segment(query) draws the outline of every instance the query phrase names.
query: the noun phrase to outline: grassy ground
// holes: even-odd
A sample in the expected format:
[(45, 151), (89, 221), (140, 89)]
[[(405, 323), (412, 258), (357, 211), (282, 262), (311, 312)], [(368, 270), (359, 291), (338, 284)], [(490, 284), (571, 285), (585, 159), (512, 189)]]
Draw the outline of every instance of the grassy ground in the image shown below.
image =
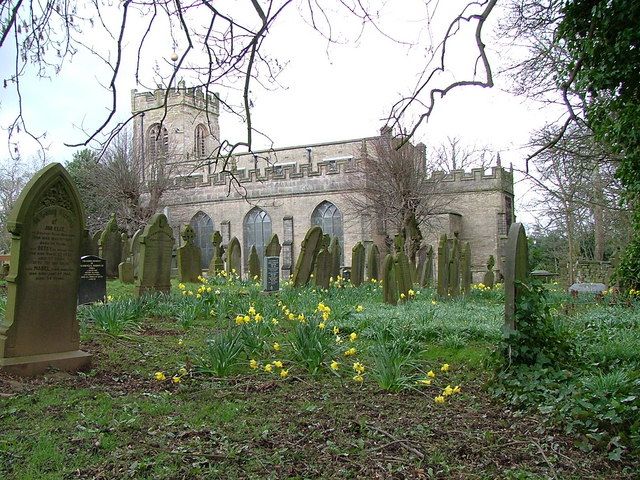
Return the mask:
[[(110, 281), (109, 294), (115, 297), (107, 306), (81, 309), (83, 349), (95, 355), (92, 371), (75, 374), (52, 372), (39, 378), (23, 379), (0, 374), (0, 479), (78, 478), (500, 478), (637, 478), (638, 461), (629, 454), (614, 462), (605, 451), (585, 452), (573, 436), (550, 424), (542, 413), (516, 411), (488, 394), (485, 386), (492, 370), (491, 352), (501, 336), (502, 293), (476, 291), (467, 300), (434, 302), (428, 289), (396, 308), (381, 304), (378, 286), (332, 289), (329, 293), (285, 288), (278, 297), (261, 294), (257, 287), (220, 281), (196, 300), (198, 285), (185, 286), (193, 295), (181, 295), (177, 285), (171, 298), (131, 301), (131, 287)], [(627, 333), (638, 326), (632, 309), (563, 304), (565, 298), (557, 298), (558, 309), (574, 309), (568, 316), (593, 350), (582, 352), (598, 358), (627, 353), (621, 361), (635, 366), (638, 348)], [(323, 322), (315, 308), (320, 301), (332, 308), (323, 331), (320, 367), (313, 375), (308, 366), (315, 349), (302, 356), (299, 314), (316, 329)], [(209, 339), (220, 348), (227, 332), (236, 333), (243, 347), (225, 376), (210, 374), (222, 349), (206, 345)], [(460, 385), (462, 392), (444, 397), (442, 405), (434, 401), (447, 385)], [(628, 335), (613, 333), (598, 326), (617, 320)], [(353, 362), (364, 365), (363, 382), (354, 381)], [(97, 318), (109, 308), (115, 308), (116, 327), (111, 326), (109, 316)], [(236, 325), (237, 314), (251, 316), (251, 324)], [(265, 373), (264, 366), (281, 360), (284, 366)], [(265, 319), (255, 323), (251, 307)], [(338, 328), (341, 344), (335, 343), (333, 328)], [(416, 385), (416, 381), (429, 379), (432, 385)], [(349, 348), (356, 348), (354, 356), (343, 356)], [(339, 363), (337, 372), (330, 368), (331, 360)], [(260, 368), (248, 366), (253, 358)], [(161, 372), (166, 378), (160, 381), (155, 378)]]

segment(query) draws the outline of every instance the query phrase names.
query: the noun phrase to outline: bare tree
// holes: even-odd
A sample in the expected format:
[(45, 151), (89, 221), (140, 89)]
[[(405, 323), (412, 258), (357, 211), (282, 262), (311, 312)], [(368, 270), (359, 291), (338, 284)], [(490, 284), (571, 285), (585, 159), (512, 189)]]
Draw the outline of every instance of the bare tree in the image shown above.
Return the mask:
[(484, 170), (491, 166), (493, 160), (491, 152), (486, 146), (466, 145), (460, 137), (456, 136), (448, 136), (442, 144), (432, 147), (428, 157), (428, 164), (435, 170), (441, 170), (445, 172), (449, 172), (460, 169), (481, 168)]
[(441, 194), (438, 182), (432, 179), (426, 165), (424, 144), (416, 146), (395, 137), (388, 131), (373, 142), (373, 151), (365, 144), (355, 174), (350, 177), (349, 198), (355, 211), (361, 216), (372, 218), (378, 231), (387, 235), (387, 246), (390, 246), (390, 235), (403, 234), (405, 238), (405, 247), (410, 258), (414, 258), (422, 239), (421, 230), (431, 227), (432, 216), (442, 211), (445, 201)]

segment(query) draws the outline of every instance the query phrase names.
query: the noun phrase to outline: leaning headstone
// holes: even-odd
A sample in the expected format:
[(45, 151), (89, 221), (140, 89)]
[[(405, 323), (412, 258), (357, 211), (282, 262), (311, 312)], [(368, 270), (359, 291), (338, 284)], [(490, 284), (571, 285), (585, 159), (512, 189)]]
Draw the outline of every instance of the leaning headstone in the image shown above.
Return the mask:
[(523, 287), (520, 283), (526, 280), (528, 273), (528, 252), (527, 239), (524, 227), (521, 223), (513, 223), (510, 227), (505, 251), (504, 274), (505, 310), (505, 322), (504, 327), (506, 331), (512, 331), (517, 328), (516, 321), (516, 307), (518, 299)]
[(202, 276), (201, 263), (201, 253), (200, 249), (195, 243), (195, 231), (191, 225), (186, 225), (181, 234), (184, 244), (177, 249), (177, 255), (178, 273), (179, 281), (185, 283), (195, 283), (199, 281), (198, 278)]
[(174, 241), (173, 232), (164, 214), (155, 214), (140, 236), (140, 247), (139, 276), (136, 281), (135, 291), (138, 296), (157, 291), (164, 293), (170, 293), (170, 281), (172, 252)]
[(272, 234), (271, 238), (265, 249), (265, 256), (263, 259), (263, 274), (262, 278), (263, 282), (263, 288), (265, 292), (273, 292), (279, 290), (280, 264), (280, 258), (281, 246), (277, 234)]
[(381, 270), (382, 276), (381, 280), (383, 289), (383, 299), (385, 303), (393, 305), (397, 304), (399, 296), (396, 278), (394, 258), (392, 254), (387, 254), (383, 261)]
[(213, 252), (212, 259), (209, 266), (209, 275), (213, 276), (219, 273), (224, 270), (224, 262), (222, 258), (223, 249), (222, 244), (222, 236), (219, 231), (215, 231), (212, 235)]
[(292, 278), (292, 283), (294, 287), (300, 287), (307, 284), (313, 271), (316, 252), (322, 240), (322, 229), (317, 225), (310, 228), (304, 238), (301, 245), (301, 250), (298, 256)]
[(395, 235), (395, 251), (396, 251), (394, 259), (395, 263), (395, 270), (398, 293), (398, 295), (403, 295), (407, 299), (409, 291), (412, 287), (412, 284), (410, 268), (410, 262), (408, 257), (404, 251), (404, 237), (401, 235)]
[(126, 262), (130, 260), (131, 251), (130, 240), (127, 234), (122, 232), (121, 237), (122, 246), (121, 249), (121, 262)]
[(470, 291), (472, 281), (471, 262), (471, 251), (469, 242), (464, 242), (462, 250), (460, 267), (461, 269), (461, 289), (463, 294), (467, 295)]
[(327, 246), (323, 245), (318, 254), (315, 261), (314, 280), (317, 287), (321, 289), (328, 289), (330, 283), (332, 263), (332, 256)]
[(449, 286), (449, 249), (446, 234), (441, 235), (438, 247), (438, 256), (437, 263), (438, 261), (437, 280), (437, 293), (441, 298), (445, 298), (448, 296)]
[(331, 254), (331, 268), (330, 277), (335, 280), (340, 274), (341, 258), (341, 250), (340, 243), (338, 237), (333, 237), (330, 243), (329, 250)]
[(422, 287), (431, 288), (433, 281), (433, 248), (430, 244), (426, 250), (424, 260), (422, 263), (421, 268), (419, 274), (419, 282)]
[(118, 267), (119, 279), (122, 283), (129, 284), (134, 284), (134, 271), (132, 263), (128, 261), (125, 261), (120, 263)]
[(137, 278), (139, 271), (139, 260), (140, 244), (139, 240), (143, 230), (139, 228), (132, 237), (131, 242), (131, 260), (133, 267), (134, 273), (134, 277)]
[(104, 231), (100, 230), (94, 233), (91, 237), (92, 248), (92, 252), (96, 252), (91, 255), (99, 256), (99, 241), (101, 236), (103, 232)]
[(34, 175), (22, 191), (8, 218), (7, 227), (12, 236), (10, 270), (7, 280), (7, 300), (4, 319), (0, 324), (0, 369), (22, 375), (33, 375), (52, 367), (63, 370), (77, 370), (90, 366), (91, 355), (79, 350), (79, 329), (76, 313), (80, 275), (80, 256), (82, 235), (85, 225), (82, 206), (76, 186), (66, 170), (58, 162), (47, 166)]
[(249, 276), (250, 280), (255, 281), (260, 281), (261, 276), (261, 272), (260, 259), (256, 249), (255, 245), (252, 245), (249, 256), (249, 260), (248, 264), (249, 268)]
[(116, 278), (118, 275), (118, 266), (121, 261), (122, 255), (122, 241), (118, 226), (116, 222), (115, 213), (111, 217), (100, 238), (99, 245), (99, 256), (105, 259), (106, 263), (107, 275), (110, 278)]
[(495, 283), (495, 274), (493, 270), (495, 263), (494, 255), (490, 255), (487, 264), (487, 271), (484, 275), (483, 280), (484, 287), (493, 288)]
[(449, 260), (449, 289), (448, 293), (453, 297), (456, 297), (460, 295), (460, 244), (458, 238), (454, 238), (452, 244)]
[(380, 255), (378, 247), (376, 244), (372, 244), (369, 252), (367, 273), (368, 273), (367, 279), (370, 281), (379, 279), (379, 273)]
[(241, 260), (242, 257), (241, 252), (241, 248), (239, 240), (235, 236), (231, 238), (227, 247), (227, 269), (226, 267), (228, 273), (234, 273), (240, 277), (241, 277), (242, 273)]
[(351, 276), (350, 282), (355, 286), (359, 286), (363, 283), (364, 279), (365, 259), (365, 248), (362, 242), (357, 242), (352, 249)]
[(91, 255), (81, 257), (80, 262), (80, 279), (78, 293), (78, 304), (88, 304), (105, 301), (106, 297), (106, 265), (104, 259)]

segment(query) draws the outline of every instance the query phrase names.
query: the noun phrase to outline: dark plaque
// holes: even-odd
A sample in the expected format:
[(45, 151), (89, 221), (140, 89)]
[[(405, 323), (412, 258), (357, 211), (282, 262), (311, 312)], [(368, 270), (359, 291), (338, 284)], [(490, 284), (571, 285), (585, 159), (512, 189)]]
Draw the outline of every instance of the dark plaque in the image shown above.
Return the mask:
[(274, 256), (272, 257), (264, 257), (263, 280), (263, 285), (264, 291), (268, 292), (279, 291), (279, 280), (280, 256)]
[(104, 301), (106, 296), (106, 260), (96, 256), (88, 255), (80, 258), (80, 280), (78, 294), (78, 304), (87, 304)]

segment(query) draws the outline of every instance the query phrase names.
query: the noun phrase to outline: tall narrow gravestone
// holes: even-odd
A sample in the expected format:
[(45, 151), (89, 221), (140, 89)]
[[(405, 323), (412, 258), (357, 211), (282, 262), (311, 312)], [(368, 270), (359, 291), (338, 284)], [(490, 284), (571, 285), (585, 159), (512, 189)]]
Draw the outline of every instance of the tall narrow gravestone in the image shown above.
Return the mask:
[(224, 270), (224, 262), (222, 259), (223, 250), (222, 243), (222, 237), (219, 231), (215, 231), (212, 235), (213, 253), (211, 261), (209, 267), (209, 275), (212, 276), (217, 274)]
[(294, 287), (301, 287), (307, 284), (313, 271), (315, 261), (315, 257), (322, 240), (322, 229), (318, 226), (313, 226), (308, 231), (301, 245), (301, 250), (297, 259), (292, 279), (292, 283)]
[(110, 278), (116, 278), (118, 275), (118, 266), (121, 262), (122, 254), (122, 240), (114, 213), (110, 219), (101, 236), (99, 242), (99, 256), (105, 259), (106, 263), (107, 275)]
[(240, 277), (241, 277), (242, 273), (241, 260), (242, 257), (241, 252), (241, 248), (239, 240), (234, 236), (229, 242), (227, 249), (227, 269), (228, 273), (234, 273)]
[(516, 304), (521, 291), (523, 287), (519, 284), (527, 279), (528, 271), (528, 252), (527, 239), (524, 227), (521, 223), (513, 223), (510, 228), (507, 241), (504, 267), (505, 319), (504, 329), (511, 332), (517, 328), (516, 321)]
[(166, 293), (170, 292), (170, 280), (172, 253), (174, 241), (173, 232), (164, 214), (155, 214), (140, 236), (140, 244), (139, 275), (135, 285), (135, 291), (138, 296), (155, 291)]
[(91, 355), (79, 349), (79, 330), (76, 314), (80, 268), (81, 241), (84, 228), (83, 211), (77, 190), (67, 171), (58, 162), (45, 167), (34, 176), (21, 193), (8, 219), (7, 228), (12, 235), (10, 272), (6, 279), (8, 291), (5, 319), (0, 324), (0, 369), (23, 375), (32, 375), (42, 372), (50, 366), (64, 370), (76, 370), (90, 366)]
[(353, 285), (357, 287), (361, 285), (364, 281), (365, 261), (365, 248), (362, 242), (357, 242), (352, 249), (352, 253), (351, 276), (350, 280)]
[(281, 246), (277, 234), (273, 234), (265, 249), (265, 255), (263, 259), (263, 273), (262, 277), (263, 285), (264, 292), (273, 292), (279, 290), (280, 262), (280, 258)]
[(201, 253), (200, 249), (195, 243), (195, 232), (192, 226), (187, 224), (181, 234), (185, 244), (177, 249), (177, 257), (179, 281), (185, 283), (194, 283), (198, 282), (198, 278), (202, 276), (201, 263)]

